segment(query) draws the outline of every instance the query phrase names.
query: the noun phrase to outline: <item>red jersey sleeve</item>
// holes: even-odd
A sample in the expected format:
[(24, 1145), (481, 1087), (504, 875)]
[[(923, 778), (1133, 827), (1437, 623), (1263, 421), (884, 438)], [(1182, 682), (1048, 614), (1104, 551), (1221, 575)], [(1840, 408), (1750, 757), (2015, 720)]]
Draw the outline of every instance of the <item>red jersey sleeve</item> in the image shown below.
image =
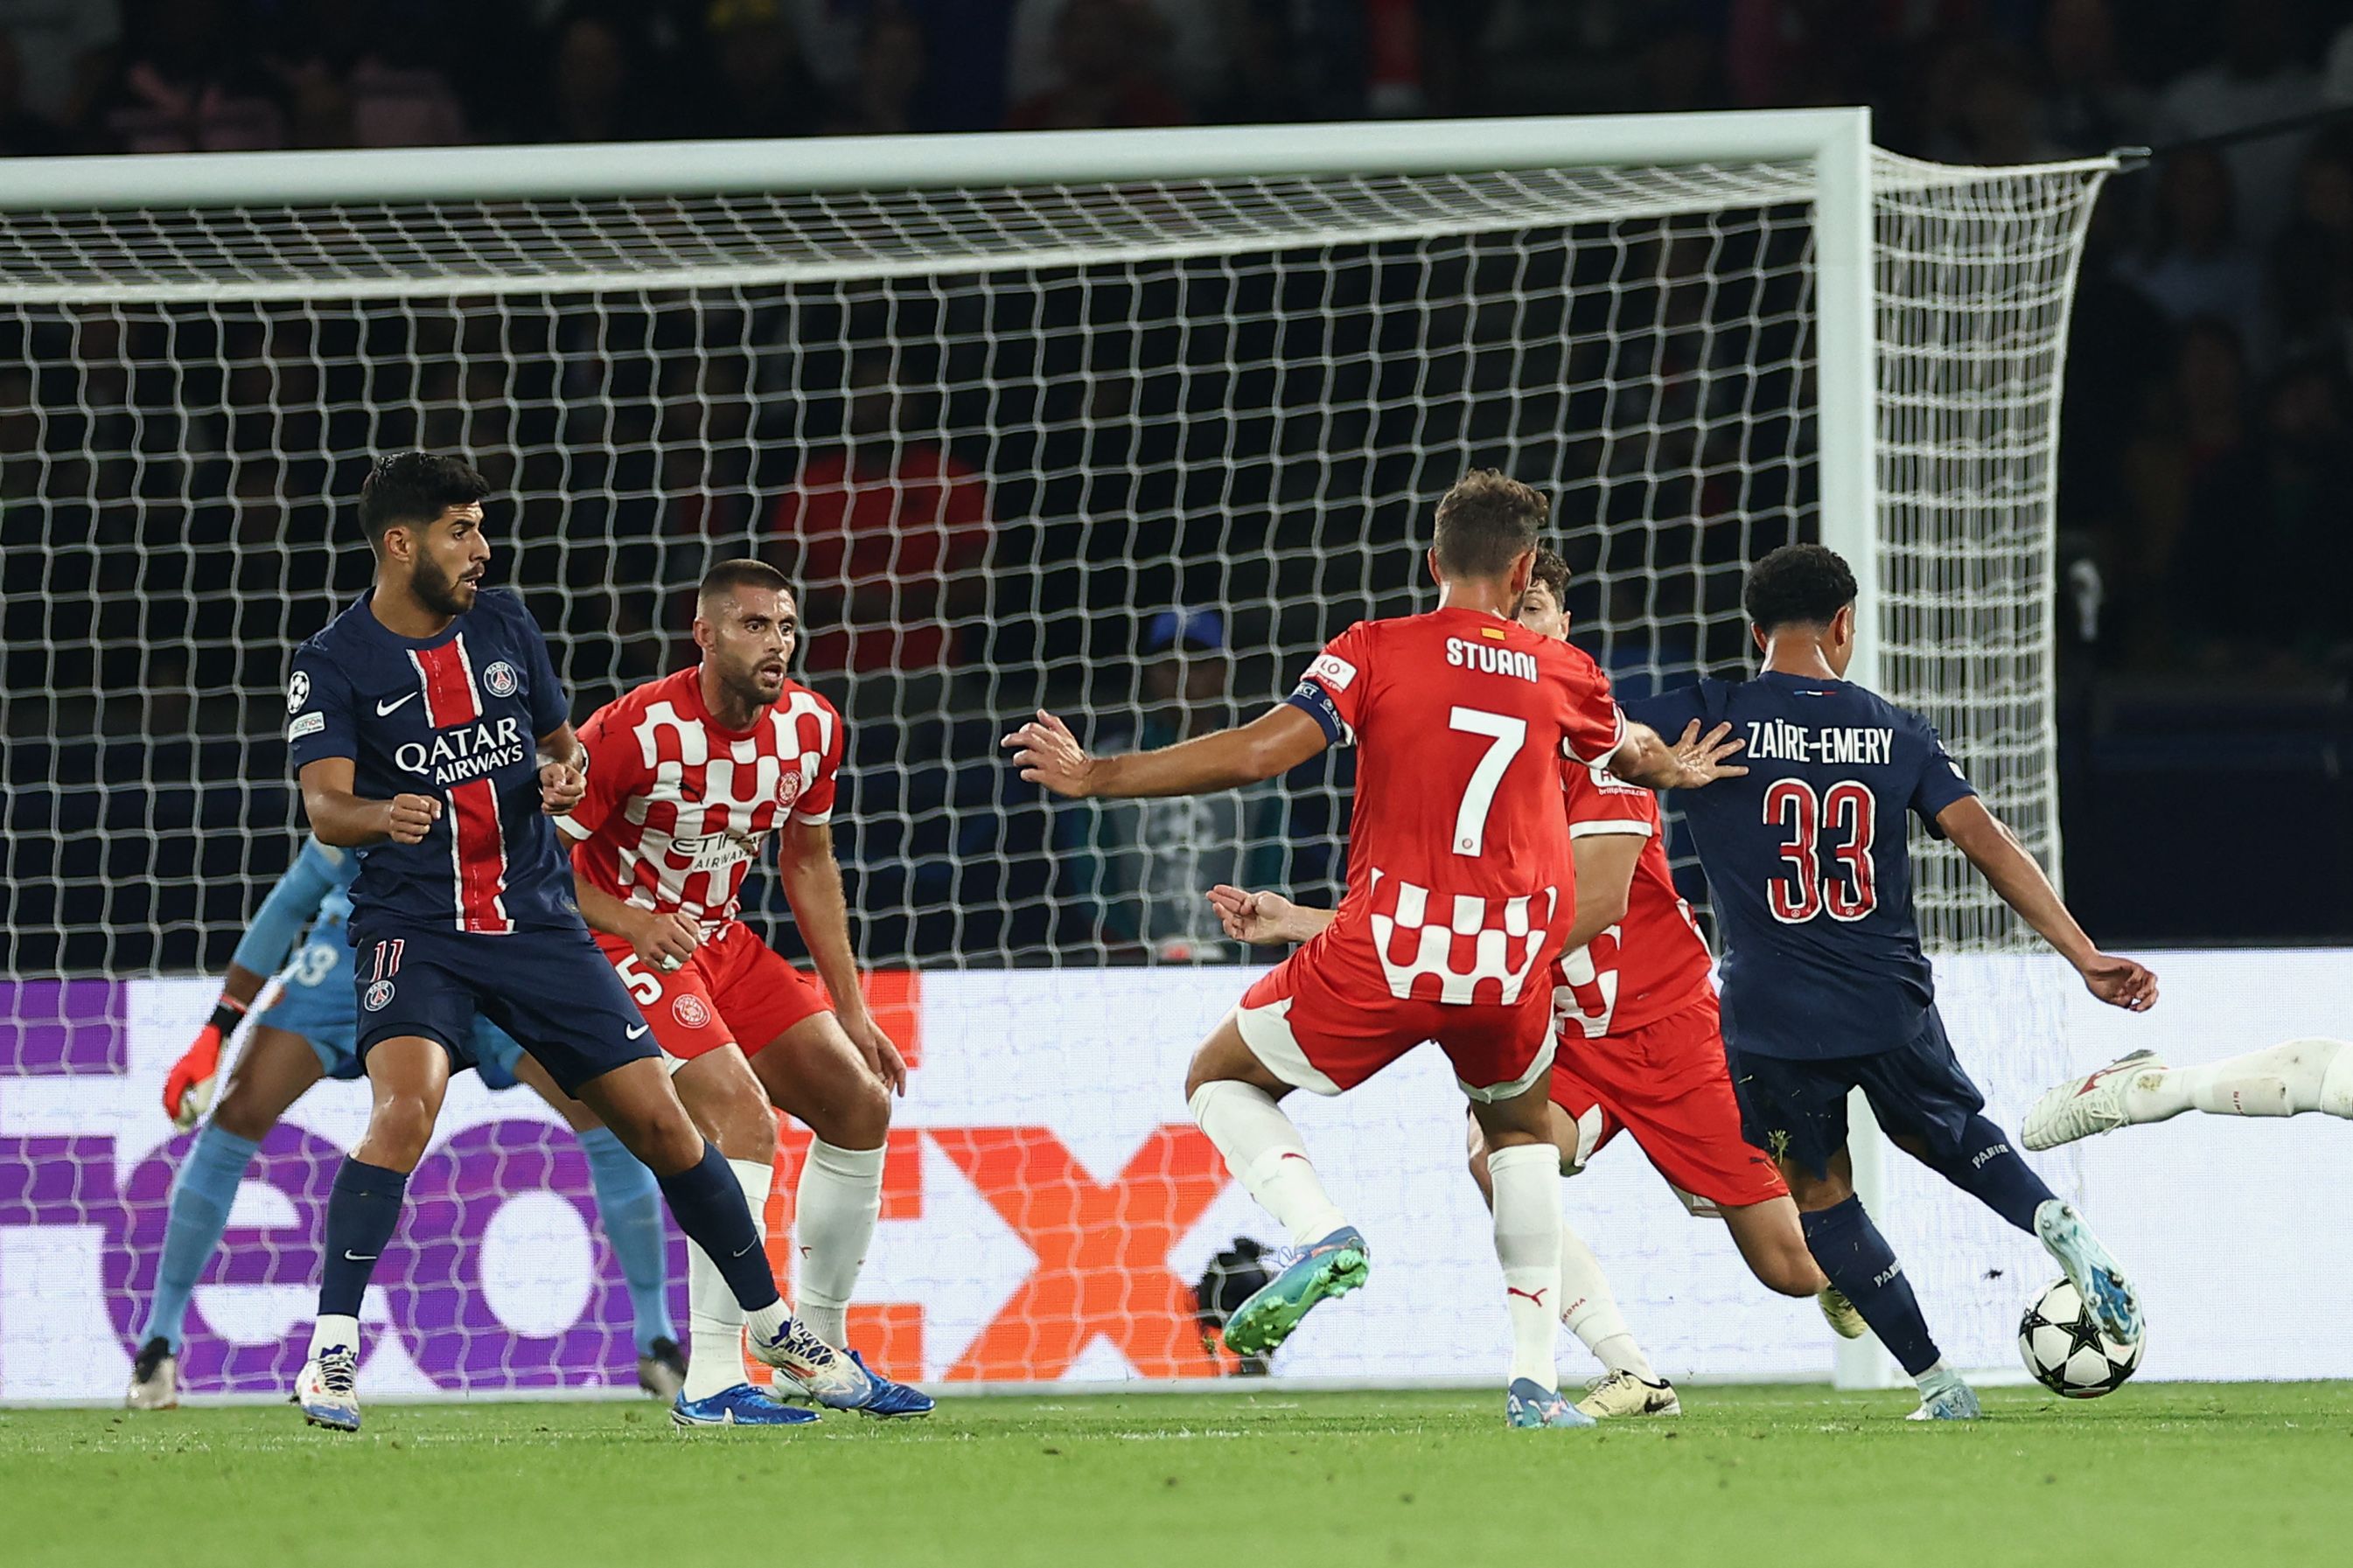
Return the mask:
[(1656, 831), (1655, 800), (1649, 789), (1620, 781), (1602, 767), (1565, 760), (1560, 766), (1572, 839), (1606, 835), (1652, 836)]
[(1599, 763), (1609, 758), (1625, 740), (1628, 723), (1613, 697), (1607, 675), (1594, 660), (1580, 650), (1569, 648), (1569, 666), (1562, 690), (1560, 714), (1564, 755), (1579, 763)]
[(617, 700), (596, 710), (577, 732), (588, 756), (585, 795), (570, 812), (554, 819), (555, 826), (571, 842), (586, 841), (604, 826), (630, 792), (633, 782), (642, 771), (641, 757), (627, 717), (617, 714), (622, 704)]
[(1360, 621), (1332, 640), (1310, 665), (1286, 701), (1309, 714), (1324, 731), (1328, 744), (1349, 744), (1354, 742), (1367, 702), (1375, 639), (1371, 624)]
[(826, 723), (826, 743), (821, 752), (814, 781), (795, 802), (791, 815), (795, 820), (808, 825), (829, 823), (837, 798), (839, 768), (845, 752), (845, 727), (838, 710), (819, 699)]

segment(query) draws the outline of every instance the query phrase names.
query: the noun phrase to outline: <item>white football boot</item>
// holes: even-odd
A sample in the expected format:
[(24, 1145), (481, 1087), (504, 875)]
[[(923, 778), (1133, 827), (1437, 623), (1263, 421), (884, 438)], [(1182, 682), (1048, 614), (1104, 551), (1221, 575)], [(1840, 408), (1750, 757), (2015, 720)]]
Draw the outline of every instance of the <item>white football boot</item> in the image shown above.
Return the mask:
[(1905, 1418), (1915, 1422), (1977, 1420), (1981, 1416), (1981, 1407), (1976, 1393), (1956, 1373), (1947, 1371), (1921, 1389), (1922, 1404)]
[(167, 1340), (157, 1335), (148, 1340), (137, 1353), (125, 1399), (125, 1407), (134, 1410), (169, 1410), (178, 1406), (176, 1359)]
[(307, 1424), (335, 1431), (356, 1432), (361, 1426), (361, 1414), (356, 1394), (357, 1352), (352, 1346), (332, 1345), (306, 1363), (297, 1379), (293, 1397)]
[(1870, 1331), (1868, 1325), (1849, 1299), (1834, 1286), (1827, 1285), (1816, 1295), (1817, 1303), (1829, 1324), (1840, 1338), (1856, 1341)]
[(2030, 1151), (2043, 1151), (2091, 1136), (2106, 1133), (2126, 1123), (2122, 1100), (2124, 1089), (2135, 1075), (2147, 1071), (2163, 1072), (2168, 1065), (2146, 1048), (2126, 1055), (2093, 1072), (2058, 1085), (2043, 1093), (2028, 1111), (2021, 1129), (2021, 1141)]
[(856, 1409), (867, 1404), (874, 1395), (874, 1381), (860, 1362), (830, 1346), (825, 1340), (797, 1319), (787, 1319), (778, 1338), (768, 1342), (757, 1330), (747, 1333), (746, 1340), (755, 1357), (783, 1373), (820, 1405), (839, 1410)]
[(1651, 1383), (1627, 1370), (1614, 1370), (1588, 1384), (1588, 1392), (1575, 1408), (1598, 1420), (1643, 1416), (1679, 1416), (1682, 1413), (1679, 1397), (1672, 1384), (1663, 1379)]

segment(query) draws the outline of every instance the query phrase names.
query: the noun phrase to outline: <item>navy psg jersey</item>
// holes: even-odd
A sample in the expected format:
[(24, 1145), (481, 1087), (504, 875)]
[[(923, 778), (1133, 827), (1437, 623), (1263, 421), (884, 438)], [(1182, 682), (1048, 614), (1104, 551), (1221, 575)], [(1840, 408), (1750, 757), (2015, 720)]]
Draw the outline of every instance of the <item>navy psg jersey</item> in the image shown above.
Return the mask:
[(541, 806), (536, 740), (568, 721), (568, 702), (539, 628), (512, 591), (484, 589), (472, 608), (436, 637), (419, 640), (392, 633), (372, 613), (372, 590), (296, 650), (288, 693), (290, 747), (295, 770), (322, 758), (352, 758), (356, 795), (375, 800), (409, 793), (439, 798), (443, 813), (417, 845), (381, 843), (360, 850), (360, 872), (353, 891), (354, 930), (423, 929), (496, 935), (522, 929), (580, 926), (567, 858)]
[(1707, 727), (1728, 721), (1746, 747), (1733, 758), (1749, 773), (1678, 795), (1709, 883), (1723, 949), (1721, 976), (1725, 1038), (1739, 1050), (1773, 1057), (1831, 1058), (1872, 1054), (1906, 1045), (1921, 1034), (1934, 996), (1931, 969), (1918, 938), (1905, 814), (1916, 813), (1935, 835), (1936, 814), (1975, 792), (1927, 721), (1850, 682), (1768, 672), (1746, 682), (1709, 681), (1626, 704), (1628, 712), (1672, 739), (1694, 718)]

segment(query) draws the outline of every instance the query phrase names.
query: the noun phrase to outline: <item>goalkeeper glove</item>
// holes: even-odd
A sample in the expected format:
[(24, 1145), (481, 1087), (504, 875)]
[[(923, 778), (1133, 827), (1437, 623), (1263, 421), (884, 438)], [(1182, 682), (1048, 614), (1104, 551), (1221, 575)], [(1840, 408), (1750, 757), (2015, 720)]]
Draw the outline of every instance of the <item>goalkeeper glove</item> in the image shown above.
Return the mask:
[(214, 1096), (222, 1047), (248, 1011), (248, 1005), (223, 992), (211, 1016), (168, 1074), (163, 1092), (164, 1107), (176, 1130), (185, 1131), (193, 1127), (210, 1107)]

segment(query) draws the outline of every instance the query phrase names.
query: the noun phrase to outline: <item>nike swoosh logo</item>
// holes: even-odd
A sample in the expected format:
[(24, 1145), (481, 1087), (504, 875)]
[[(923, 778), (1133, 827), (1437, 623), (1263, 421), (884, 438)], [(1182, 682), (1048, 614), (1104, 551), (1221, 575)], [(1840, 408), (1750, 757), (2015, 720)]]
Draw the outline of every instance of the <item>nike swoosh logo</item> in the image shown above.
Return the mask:
[(649, 1026), (645, 1024), (641, 1024), (637, 1026), (625, 1031), (625, 1037), (631, 1040), (636, 1039), (643, 1036), (648, 1032)]
[(419, 694), (412, 692), (390, 702), (379, 701), (375, 707), (375, 713), (377, 717), (386, 716), (414, 700)]
[(734, 1258), (740, 1258), (745, 1256), (758, 1246), (756, 1240), (731, 1256)]
[(370, 1262), (377, 1260), (380, 1255), (358, 1255), (347, 1249), (343, 1255), (345, 1260), (356, 1263)]

